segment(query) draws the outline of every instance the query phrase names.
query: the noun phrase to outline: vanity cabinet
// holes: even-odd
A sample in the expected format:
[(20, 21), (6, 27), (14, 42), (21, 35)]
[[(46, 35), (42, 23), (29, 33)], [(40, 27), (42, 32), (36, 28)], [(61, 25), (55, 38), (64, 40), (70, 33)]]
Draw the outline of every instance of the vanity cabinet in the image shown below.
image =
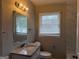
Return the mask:
[(10, 59), (40, 59), (40, 53), (39, 55), (40, 51), (40, 48), (38, 47), (36, 48), (31, 51), (30, 50), (27, 54), (23, 53), (25, 54), (21, 53), (23, 54), (19, 53), (21, 54), (17, 53), (17, 52), (20, 52), (20, 48), (19, 51), (18, 50), (15, 54), (15, 52), (10, 53), (9, 58)]

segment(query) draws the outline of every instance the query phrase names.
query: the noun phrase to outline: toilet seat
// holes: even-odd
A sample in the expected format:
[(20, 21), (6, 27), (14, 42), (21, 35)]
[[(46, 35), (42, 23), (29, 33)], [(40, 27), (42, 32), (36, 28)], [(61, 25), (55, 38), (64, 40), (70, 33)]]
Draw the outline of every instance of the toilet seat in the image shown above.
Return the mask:
[(41, 51), (40, 54), (42, 56), (51, 56), (51, 53), (46, 51)]
[(50, 52), (46, 51), (41, 51), (40, 54), (40, 58), (52, 58), (52, 54)]

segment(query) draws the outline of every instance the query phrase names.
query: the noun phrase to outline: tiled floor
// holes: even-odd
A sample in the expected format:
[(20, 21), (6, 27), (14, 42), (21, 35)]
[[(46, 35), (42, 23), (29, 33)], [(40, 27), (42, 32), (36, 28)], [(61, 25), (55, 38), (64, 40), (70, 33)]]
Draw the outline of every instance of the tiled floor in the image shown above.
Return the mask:
[(6, 57), (0, 57), (0, 59), (9, 59), (7, 55)]

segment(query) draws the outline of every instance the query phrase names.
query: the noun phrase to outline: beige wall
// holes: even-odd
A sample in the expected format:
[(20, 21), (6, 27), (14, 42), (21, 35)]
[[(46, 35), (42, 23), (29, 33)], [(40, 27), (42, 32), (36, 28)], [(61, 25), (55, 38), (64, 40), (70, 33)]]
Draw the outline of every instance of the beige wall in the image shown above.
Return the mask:
[[(73, 54), (76, 52), (76, 0), (75, 1), (73, 0), (67, 0), (65, 4), (52, 4), (40, 6), (36, 6), (36, 23), (35, 21), (36, 27), (36, 40), (40, 41), (42, 44), (44, 50), (48, 50), (48, 51), (52, 52), (53, 56), (57, 58), (58, 59), (65, 59), (66, 58), (66, 54), (70, 53)], [(61, 30), (61, 36), (59, 37), (54, 37), (50, 36), (46, 37), (42, 37), (38, 35), (39, 25), (39, 13), (43, 13), (44, 12), (60, 12), (61, 14), (61, 28), (60, 26)]]
[(67, 0), (66, 5), (67, 3), (66, 10), (66, 18), (65, 25), (66, 23), (65, 30), (66, 30), (65, 34), (66, 38), (65, 36), (66, 40), (66, 48), (67, 54), (75, 54), (76, 52), (76, 35), (77, 31), (76, 33), (77, 23), (77, 0)]
[[(65, 24), (64, 24), (66, 19), (65, 18), (66, 5), (64, 4), (48, 4), (50, 5), (36, 6), (36, 23), (35, 21), (36, 25), (36, 40), (39, 40), (42, 44), (44, 50), (48, 50), (48, 51), (52, 52), (54, 58), (55, 57), (58, 59), (65, 59), (66, 57), (66, 41), (64, 37), (65, 37)], [(59, 37), (54, 37), (50, 36), (46, 37), (41, 37), (40, 35), (40, 38), (38, 34), (39, 24), (39, 13), (43, 13), (44, 12), (60, 12), (61, 14), (61, 18), (60, 23), (61, 21), (61, 28), (60, 26), (61, 32), (61, 36)]]
[(79, 52), (79, 0), (77, 0), (77, 36), (76, 47), (77, 48), (76, 51), (77, 55)]
[[(16, 46), (15, 42), (13, 42), (13, 34), (12, 29), (13, 31), (12, 22), (13, 24), (12, 20), (13, 21), (12, 17), (14, 17), (12, 15), (14, 14), (12, 13), (14, 10), (17, 11), (17, 12), (28, 16), (29, 20), (28, 22), (30, 23), (29, 26), (29, 28), (32, 28), (32, 32), (34, 35), (34, 28), (33, 23), (34, 25), (33, 21), (34, 23), (34, 7), (32, 3), (28, 0), (2, 0), (2, 12), (1, 10), (2, 14), (2, 21), (1, 19), (2, 23), (2, 29), (1, 27), (2, 31), (1, 29), (2, 33), (2, 39), (1, 37), (2, 43), (2, 55), (0, 51), (0, 53), (3, 57), (4, 56), (8, 55), (11, 51), (13, 47), (17, 47)], [(23, 4), (23, 5), (27, 5), (25, 6), (29, 8), (29, 9), (30, 10), (25, 12), (21, 10), (16, 7), (15, 6), (15, 1), (16, 1)], [(30, 33), (29, 35), (31, 35)], [(28, 39), (27, 41), (29, 41)], [(21, 44), (20, 42), (19, 44)], [(31, 39), (32, 41), (32, 38)], [(17, 45), (18, 45), (18, 44), (17, 43)]]
[[(2, 48), (2, 44), (1, 35), (1, 29), (2, 25), (1, 27), (1, 22), (2, 16), (1, 18), (2, 14), (1, 16), (2, 12), (1, 13), (2, 9), (1, 10), (2, 7), (0, 7), (0, 44), (0, 48)], [(0, 56), (2, 53), (2, 49), (0, 49)], [(0, 6), (1, 6), (2, 2), (1, 4), (2, 1), (0, 1)]]

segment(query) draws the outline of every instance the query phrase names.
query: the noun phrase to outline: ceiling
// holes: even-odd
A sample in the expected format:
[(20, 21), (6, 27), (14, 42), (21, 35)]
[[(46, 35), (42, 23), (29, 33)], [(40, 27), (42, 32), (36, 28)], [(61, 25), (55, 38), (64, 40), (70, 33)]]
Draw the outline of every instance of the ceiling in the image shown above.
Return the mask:
[(30, 0), (34, 3), (33, 4), (37, 5), (41, 5), (50, 4), (60, 3), (64, 3), (66, 1), (64, 0)]

